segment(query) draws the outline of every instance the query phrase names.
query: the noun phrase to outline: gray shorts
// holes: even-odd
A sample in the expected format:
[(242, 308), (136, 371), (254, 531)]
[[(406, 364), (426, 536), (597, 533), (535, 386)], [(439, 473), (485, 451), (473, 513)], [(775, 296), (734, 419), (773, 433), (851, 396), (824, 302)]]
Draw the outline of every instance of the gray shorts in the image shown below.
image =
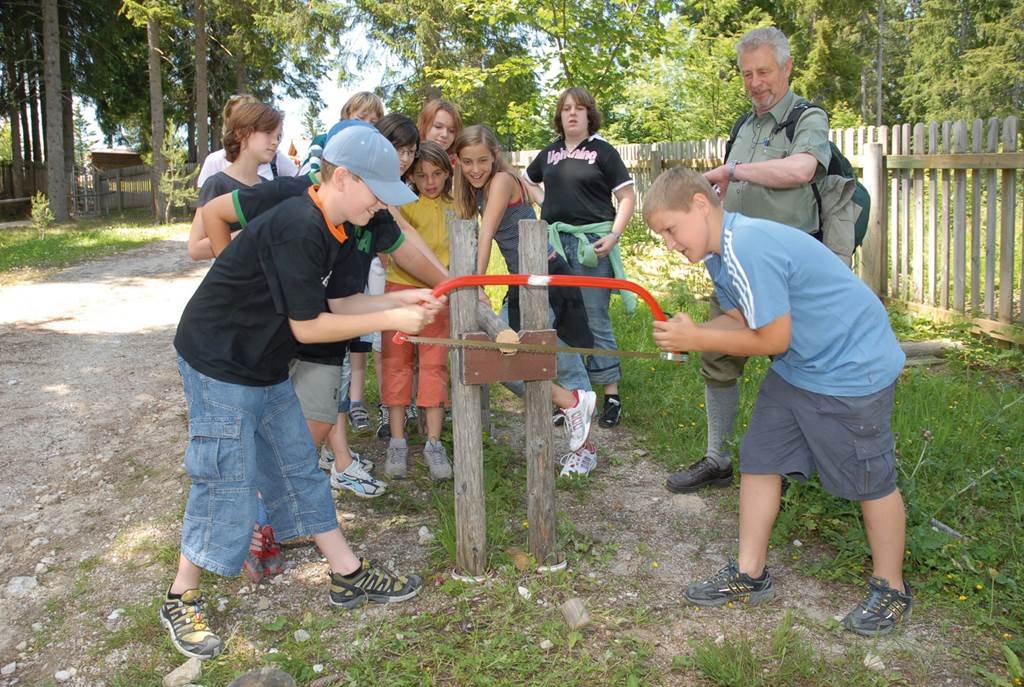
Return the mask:
[(780, 474), (803, 482), (817, 471), (824, 491), (852, 502), (884, 498), (896, 489), (894, 440), (891, 427), (895, 382), (885, 389), (863, 397), (844, 397), (819, 394), (796, 388), (770, 369), (761, 387), (740, 451), (740, 471), (752, 474)]
[(339, 389), (341, 374), (341, 366), (337, 365), (315, 363), (304, 360), (293, 359), (289, 366), (289, 373), (304, 416), (308, 420), (334, 425), (337, 421)]

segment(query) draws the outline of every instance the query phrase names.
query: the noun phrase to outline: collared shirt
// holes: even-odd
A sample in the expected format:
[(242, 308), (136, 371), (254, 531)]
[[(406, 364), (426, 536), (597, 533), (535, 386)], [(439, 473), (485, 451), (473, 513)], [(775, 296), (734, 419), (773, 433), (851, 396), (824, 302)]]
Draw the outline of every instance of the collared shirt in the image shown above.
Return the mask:
[[(778, 124), (786, 120), (794, 105), (801, 101), (791, 90), (766, 114), (749, 116), (738, 131), (728, 159), (744, 163), (781, 159), (797, 153), (809, 153), (819, 162), (813, 181), (819, 181), (823, 178), (831, 157), (828, 135), (828, 117), (820, 108), (807, 109), (796, 125), (791, 142), (783, 129), (773, 133)], [(775, 189), (748, 182), (734, 181), (729, 184), (723, 206), (728, 211), (739, 212), (749, 217), (764, 218), (813, 233), (818, 230), (817, 206), (809, 183), (787, 189)]]
[(822, 395), (862, 397), (886, 388), (897, 378), (906, 359), (892, 330), (884, 307), (867, 286), (840, 260), (820, 242), (806, 234), (778, 223), (727, 212), (724, 216), (720, 254), (712, 254), (704, 260), (723, 310), (740, 309), (750, 329), (759, 329), (789, 313), (791, 320), (790, 348), (774, 357), (771, 368), (793, 386)]

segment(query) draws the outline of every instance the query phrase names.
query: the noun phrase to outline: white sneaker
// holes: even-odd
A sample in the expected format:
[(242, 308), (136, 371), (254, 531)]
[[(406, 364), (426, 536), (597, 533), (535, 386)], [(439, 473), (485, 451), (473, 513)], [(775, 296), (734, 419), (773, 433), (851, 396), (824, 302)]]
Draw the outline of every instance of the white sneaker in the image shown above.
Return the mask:
[[(322, 448), (319, 457), (319, 468), (326, 471), (333, 470), (335, 456), (332, 450), (325, 444)], [(349, 452), (354, 463), (358, 463), (366, 472), (372, 472), (375, 466), (371, 460), (350, 449)]]
[(424, 457), (429, 469), (432, 479), (436, 481), (451, 480), (453, 475), (452, 466), (447, 455), (444, 445), (439, 441), (428, 440), (424, 447)]
[(596, 404), (596, 393), (588, 390), (577, 390), (572, 392), (577, 401), (575, 405), (562, 411), (565, 417), (564, 426), (568, 436), (570, 451), (575, 452), (583, 446), (589, 436), (593, 412)]
[(591, 443), (587, 443), (577, 451), (573, 451), (565, 454), (559, 458), (559, 464), (563, 466), (559, 476), (565, 477), (568, 476), (579, 476), (588, 475), (597, 465), (597, 459), (596, 446)]
[(332, 466), (330, 481), (331, 487), (335, 489), (346, 489), (358, 496), (366, 498), (373, 498), (385, 494), (387, 487), (386, 483), (376, 479), (364, 470), (358, 462), (354, 461), (344, 472), (338, 473)]

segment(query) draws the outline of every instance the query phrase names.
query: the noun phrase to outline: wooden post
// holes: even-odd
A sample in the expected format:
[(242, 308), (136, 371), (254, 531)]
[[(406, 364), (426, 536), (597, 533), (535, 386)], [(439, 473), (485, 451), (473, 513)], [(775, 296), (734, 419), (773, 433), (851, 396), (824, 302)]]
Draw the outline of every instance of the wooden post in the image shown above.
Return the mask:
[(864, 147), (862, 178), (871, 200), (868, 229), (861, 251), (861, 278), (879, 296), (885, 295), (887, 286), (887, 271), (886, 267), (887, 243), (886, 173), (881, 143), (869, 143)]
[[(953, 234), (953, 297), (952, 308), (962, 314), (965, 310), (966, 290), (967, 248), (966, 205), (967, 181), (967, 173), (965, 169), (956, 169), (954, 173)], [(953, 125), (953, 147), (955, 153), (963, 154), (967, 152), (967, 128), (965, 122), (959, 121)]]
[[(526, 415), (527, 507), (530, 552), (540, 566), (551, 566), (560, 562), (556, 548), (555, 529), (555, 488), (551, 420), (552, 397), (550, 381), (524, 382)], [(520, 220), (519, 263), (523, 273), (547, 275), (547, 223), (539, 220)], [(546, 286), (519, 287), (522, 329), (544, 329), (548, 327), (548, 295)]]
[[(1016, 170), (1006, 169), (1001, 172), (1001, 233), (999, 247), (1000, 273), (999, 282), (998, 319), (1003, 322), (1010, 322), (1013, 317), (1014, 268), (1016, 200)], [(1009, 116), (1003, 122), (1002, 140), (1004, 153), (1016, 152), (1017, 126), (1017, 117)]]
[(123, 186), (122, 177), (120, 169), (118, 169), (116, 175), (116, 181), (118, 189), (118, 211), (123, 213), (124, 209), (124, 205)]
[[(454, 486), (456, 528), (456, 567), (460, 573), (473, 576), (482, 576), (486, 565), (486, 516), (483, 484), (481, 415), (480, 410), (480, 386), (462, 384), (460, 376), (462, 349), (453, 349), (450, 360), (453, 422)], [(450, 273), (454, 276), (474, 274), (477, 254), (476, 222), (468, 220), (452, 220), (448, 223), (450, 247)], [(461, 334), (477, 330), (476, 305), (478, 300), (476, 289), (460, 289), (450, 293), (451, 336), (456, 338)]]

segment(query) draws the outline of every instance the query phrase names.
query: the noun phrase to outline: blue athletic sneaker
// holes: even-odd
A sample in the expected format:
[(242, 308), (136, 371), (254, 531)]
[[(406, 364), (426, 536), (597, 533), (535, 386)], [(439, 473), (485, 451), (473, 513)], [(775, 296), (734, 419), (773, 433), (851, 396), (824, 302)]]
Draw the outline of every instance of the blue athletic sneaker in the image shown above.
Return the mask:
[(358, 496), (366, 498), (373, 498), (385, 494), (387, 487), (386, 483), (376, 479), (363, 469), (358, 462), (354, 461), (347, 469), (339, 474), (332, 465), (330, 483), (333, 489), (346, 489)]

